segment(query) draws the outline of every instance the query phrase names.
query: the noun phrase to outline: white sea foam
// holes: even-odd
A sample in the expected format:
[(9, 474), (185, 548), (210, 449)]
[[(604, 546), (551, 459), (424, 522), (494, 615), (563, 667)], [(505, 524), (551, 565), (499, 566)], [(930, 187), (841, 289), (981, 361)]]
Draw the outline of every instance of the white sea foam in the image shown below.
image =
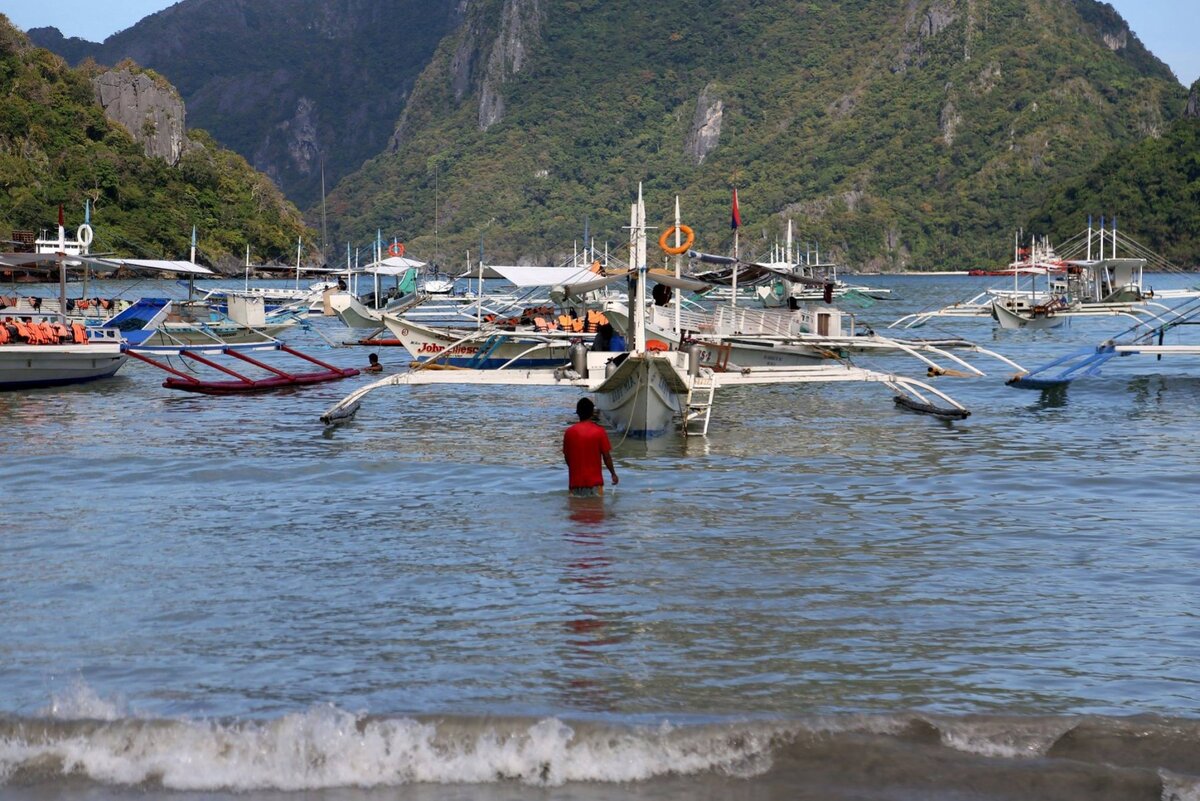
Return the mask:
[(1162, 801), (1200, 801), (1200, 781), (1197, 777), (1180, 775), (1164, 769), (1159, 769), (1159, 775), (1163, 788), (1161, 797)]
[(955, 719), (938, 718), (930, 720), (938, 729), (942, 744), (949, 748), (989, 757), (1017, 758), (1043, 756), (1057, 740), (1074, 726), (1077, 721), (1071, 718), (1047, 719), (1035, 718), (1023, 721), (1007, 718), (1000, 722), (983, 719)]
[(353, 786), (374, 787), (415, 783), (481, 783), (507, 780), (552, 787), (571, 781), (620, 782), (642, 780), (662, 775), (718, 771), (736, 775), (758, 775), (771, 767), (770, 751), (777, 734), (760, 726), (621, 728), (589, 728), (585, 736), (556, 718), (534, 722), (424, 721), (365, 718), (331, 707), (321, 707), (268, 722), (158, 721), (123, 721), (52, 728), (35, 737), (16, 733), (0, 741), (0, 776), (23, 766), (61, 764), (61, 773), (85, 776), (102, 783), (133, 785), (151, 782), (176, 790), (298, 790)]
[(41, 711), (44, 716), (60, 720), (85, 719), (112, 721), (118, 720), (128, 715), (124, 699), (103, 699), (80, 678), (75, 678), (62, 693), (52, 693), (50, 705)]

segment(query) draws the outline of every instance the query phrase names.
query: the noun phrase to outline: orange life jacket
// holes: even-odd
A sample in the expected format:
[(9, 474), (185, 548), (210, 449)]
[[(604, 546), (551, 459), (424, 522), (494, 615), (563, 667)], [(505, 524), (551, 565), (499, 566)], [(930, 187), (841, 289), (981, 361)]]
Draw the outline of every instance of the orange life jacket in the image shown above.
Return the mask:
[(76, 344), (88, 344), (88, 339), (85, 327), (80, 323), (76, 322), (71, 325), (75, 345)]

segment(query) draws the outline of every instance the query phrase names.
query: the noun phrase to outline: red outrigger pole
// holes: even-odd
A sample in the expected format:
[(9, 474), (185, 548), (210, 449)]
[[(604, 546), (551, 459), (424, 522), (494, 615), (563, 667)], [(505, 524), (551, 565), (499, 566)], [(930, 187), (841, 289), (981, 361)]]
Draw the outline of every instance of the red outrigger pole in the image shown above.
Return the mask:
[(267, 391), (279, 388), (334, 381), (357, 375), (361, 372), (354, 368), (340, 368), (326, 363), (278, 342), (274, 348), (323, 368), (320, 372), (290, 373), (241, 353), (230, 347), (223, 347), (220, 352), (250, 364), (272, 374), (269, 378), (253, 379), (206, 357), (196, 350), (181, 348), (178, 354), (233, 377), (233, 380), (202, 380), (145, 355), (130, 347), (124, 349), (128, 355), (170, 373), (174, 377), (166, 379), (162, 386), (166, 388), (205, 394), (226, 395)]

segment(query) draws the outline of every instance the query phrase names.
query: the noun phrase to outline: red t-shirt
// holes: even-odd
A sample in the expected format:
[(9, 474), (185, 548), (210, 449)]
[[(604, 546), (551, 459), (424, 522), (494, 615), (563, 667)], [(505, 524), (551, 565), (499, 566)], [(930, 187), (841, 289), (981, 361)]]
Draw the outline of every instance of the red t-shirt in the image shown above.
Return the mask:
[(608, 436), (602, 427), (591, 421), (582, 421), (571, 426), (565, 431), (563, 439), (563, 452), (568, 465), (570, 488), (603, 486), (602, 463), (602, 454), (609, 453), (611, 448)]

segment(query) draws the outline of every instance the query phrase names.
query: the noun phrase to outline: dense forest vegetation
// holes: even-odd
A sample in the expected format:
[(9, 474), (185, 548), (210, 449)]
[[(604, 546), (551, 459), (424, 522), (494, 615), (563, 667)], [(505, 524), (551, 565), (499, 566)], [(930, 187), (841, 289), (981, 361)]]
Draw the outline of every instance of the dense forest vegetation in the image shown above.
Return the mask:
[[(636, 184), (644, 181), (651, 217), (665, 224), (677, 193), (702, 249), (727, 252), (733, 243), (728, 223), (731, 188), (738, 187), (744, 224), (739, 236), (743, 255), (763, 255), (793, 220), (801, 242), (820, 243), (822, 252), (855, 269), (964, 269), (1003, 262), (1015, 228), (1061, 234), (1082, 227), (1087, 212), (1121, 215), (1126, 231), (1186, 265), (1200, 264), (1195, 235), (1200, 209), (1191, 201), (1184, 86), (1141, 43), (1111, 6), (1095, 0), (669, 0), (651, 4), (622, 0), (477, 0), (469, 4), (407, 0), (309, 0), (281, 4), (185, 0), (99, 45), (38, 33), (63, 53), (149, 59), (193, 101), (188, 111), (216, 126), (220, 141), (250, 158), (307, 205), (310, 223), (321, 222), (316, 162), (333, 158), (336, 174), (359, 167), (330, 191), (327, 207), (332, 242), (364, 242), (380, 231), (406, 241), (412, 253), (452, 269), (483, 244), (489, 260), (551, 262), (570, 253), (586, 227), (602, 243), (620, 244)], [(715, 148), (697, 155), (695, 130), (706, 122), (720, 129)]]
[[(540, 36), (526, 43), (527, 64), (500, 87), (507, 112), (484, 131), (478, 122), (480, 75), (473, 75), (475, 93), (460, 97), (454, 90), (465, 35), (483, 30), (495, 39), (502, 16), (521, 0), (487, 0), (437, 54), (411, 96), (396, 152), (379, 156), (337, 187), (328, 207), (342, 237), (362, 237), (380, 227), (411, 240), (420, 254), (456, 263), (483, 238), (490, 258), (548, 260), (568, 252), (587, 222), (602, 239), (617, 243), (637, 181), (645, 181), (651, 215), (664, 222), (677, 192), (704, 249), (728, 250), (730, 189), (740, 188), (743, 252), (764, 253), (791, 217), (806, 239), (854, 268), (967, 268), (1004, 260), (1013, 229), (1027, 227), (1050, 191), (1080, 178), (1113, 150), (1165, 131), (1182, 112), (1186, 92), (1106, 5), (1084, 0), (983, 0), (915, 3), (673, 0), (667, 3), (585, 0), (542, 6)], [(719, 145), (699, 165), (684, 152), (702, 92), (724, 103)]]
[(95, 240), (92, 250), (131, 256), (186, 258), (193, 224), (197, 226), (202, 260), (211, 264), (224, 259), (240, 259), (249, 243), (255, 259), (294, 258), (297, 237), (308, 233), (297, 209), (263, 176), (253, 171), (242, 157), (220, 147), (204, 131), (189, 131), (191, 144), (176, 167), (146, 156), (126, 129), (109, 121), (96, 101), (88, 70), (68, 68), (59, 56), (35, 47), (0, 15), (0, 232), (46, 229), (56, 225), (59, 205), (64, 205), (71, 230), (81, 222), (86, 200), (91, 203)]
[[(1031, 230), (1050, 233), (1057, 242), (1081, 230), (1088, 214), (1112, 216), (1118, 212), (1122, 230), (1180, 267), (1200, 267), (1200, 118), (1190, 117), (1174, 122), (1161, 137), (1148, 138), (1112, 153), (1086, 174), (1060, 189), (1030, 222)], [(1193, 87), (1192, 96), (1200, 98), (1199, 80)]]

